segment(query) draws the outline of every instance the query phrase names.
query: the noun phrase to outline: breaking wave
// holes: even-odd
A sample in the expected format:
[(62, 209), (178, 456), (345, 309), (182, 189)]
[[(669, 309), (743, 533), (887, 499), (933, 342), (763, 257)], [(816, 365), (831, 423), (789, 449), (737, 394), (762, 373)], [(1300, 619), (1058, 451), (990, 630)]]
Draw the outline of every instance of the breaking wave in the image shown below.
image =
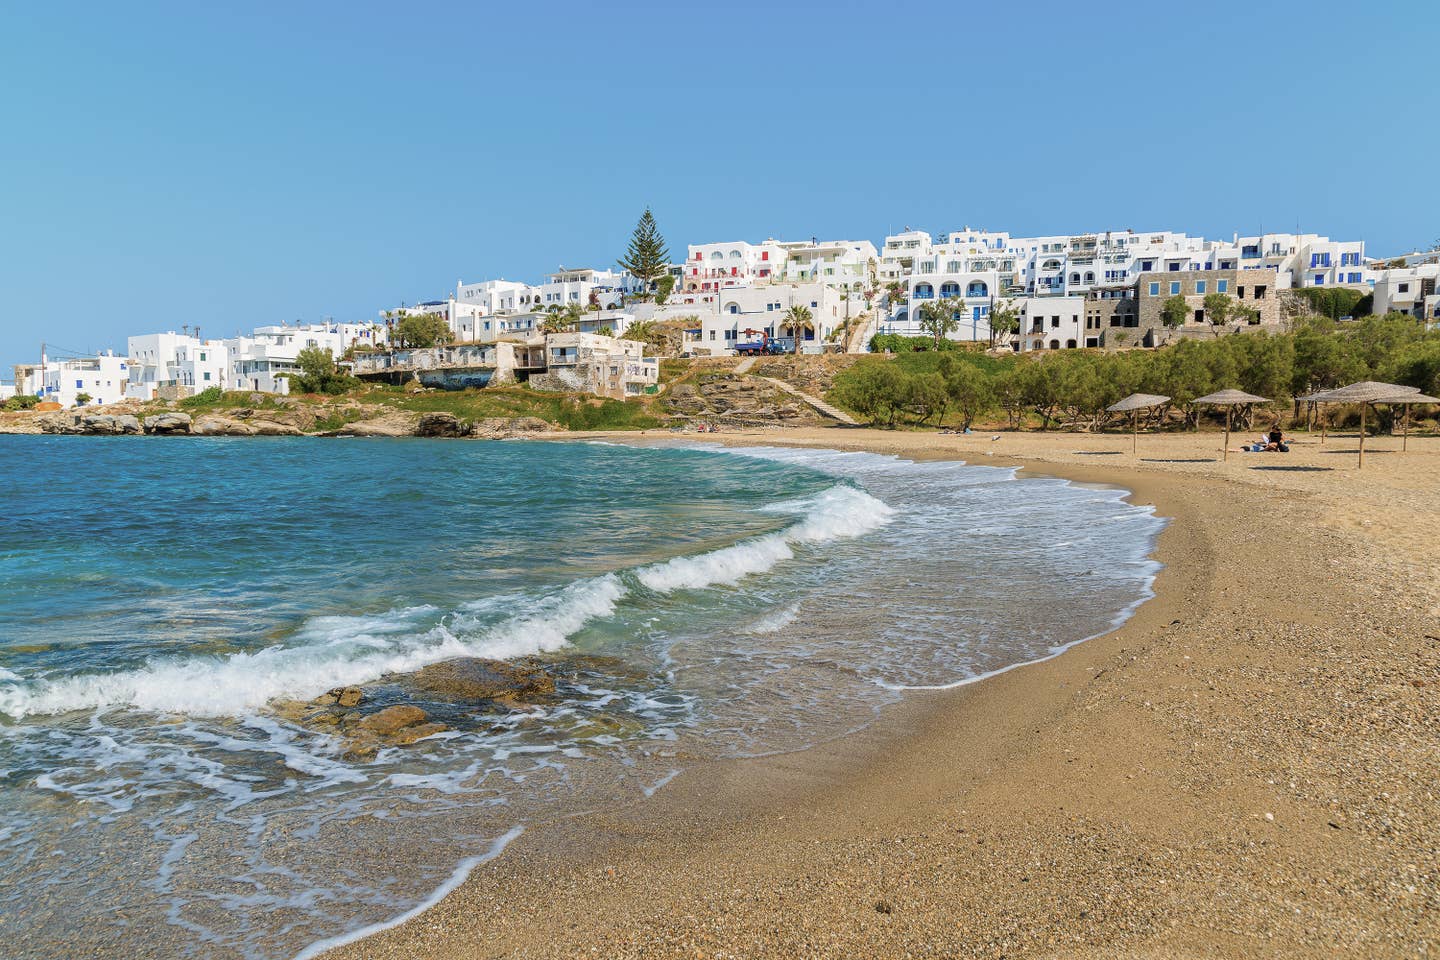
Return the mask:
[[(683, 556), (632, 570), (584, 579), (537, 598), (520, 594), (487, 598), (443, 616), (432, 606), (416, 606), (368, 616), (313, 617), (297, 635), (295, 645), (213, 657), (155, 660), (138, 669), (22, 681), (12, 675), (0, 677), (0, 712), (18, 720), (31, 716), (123, 707), (152, 712), (216, 717), (249, 715), (276, 699), (307, 700), (337, 686), (367, 683), (387, 673), (410, 673), (435, 662), (458, 657), (510, 658), (559, 650), (587, 625), (611, 617), (635, 584), (657, 593), (731, 585), (794, 557), (794, 546), (864, 535), (882, 526), (893, 513), (889, 506), (854, 486), (838, 485), (809, 498), (773, 504), (766, 511), (798, 516), (797, 522), (785, 529), (694, 556)], [(487, 622), (484, 614), (505, 611), (501, 620)]]

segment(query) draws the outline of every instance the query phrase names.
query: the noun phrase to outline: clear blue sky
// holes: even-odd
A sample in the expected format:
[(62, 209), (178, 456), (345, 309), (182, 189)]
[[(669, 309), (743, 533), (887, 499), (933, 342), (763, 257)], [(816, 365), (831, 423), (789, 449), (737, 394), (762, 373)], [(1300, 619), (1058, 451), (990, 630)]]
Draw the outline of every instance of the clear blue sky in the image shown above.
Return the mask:
[(531, 279), (558, 266), (612, 264), (644, 205), (652, 205), (675, 256), (699, 240), (881, 236), (906, 224), (938, 232), (968, 224), (1024, 235), (1128, 227), (1221, 236), (1241, 231), (1301, 229), (1366, 240), (1373, 255), (1408, 250), (1440, 236), (1440, 84), (1430, 54), (1440, 33), (1440, 5), (1431, 0), (1329, 3), (965, 4), (955, 3), (501, 3), (5, 4), (0, 14), (0, 374), (36, 356), (41, 338), (77, 350), (123, 345), (125, 335), (198, 324), (211, 336), (280, 320), (374, 318), (376, 309), (444, 294), (457, 279)]

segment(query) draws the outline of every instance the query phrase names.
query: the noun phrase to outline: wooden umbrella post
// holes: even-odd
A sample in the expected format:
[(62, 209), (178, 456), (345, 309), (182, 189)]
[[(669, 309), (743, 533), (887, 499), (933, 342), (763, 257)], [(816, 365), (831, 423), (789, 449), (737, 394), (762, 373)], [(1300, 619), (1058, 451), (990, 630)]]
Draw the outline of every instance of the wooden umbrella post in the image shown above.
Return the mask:
[(1363, 468), (1364, 441), (1365, 437), (1366, 421), (1366, 413), (1368, 404), (1362, 401), (1362, 407), (1360, 425), (1359, 450), (1357, 465), (1357, 469)]
[(1138, 409), (1132, 412), (1133, 433), (1132, 448), (1132, 452), (1134, 456), (1138, 457)]
[(1403, 415), (1402, 452), (1408, 451), (1408, 428), (1410, 417), (1410, 404), (1406, 402), (1403, 406)]
[(1228, 461), (1228, 447), (1230, 438), (1231, 428), (1232, 407), (1227, 406), (1226, 411), (1226, 421), (1224, 445), (1222, 449), (1222, 462)]

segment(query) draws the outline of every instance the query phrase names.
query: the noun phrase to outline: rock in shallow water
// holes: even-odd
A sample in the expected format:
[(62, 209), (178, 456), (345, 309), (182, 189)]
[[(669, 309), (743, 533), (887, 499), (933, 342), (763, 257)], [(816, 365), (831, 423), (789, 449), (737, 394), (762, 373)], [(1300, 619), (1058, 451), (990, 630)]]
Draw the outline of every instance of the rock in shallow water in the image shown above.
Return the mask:
[(504, 661), (475, 658), (457, 658), (426, 666), (414, 676), (413, 685), (417, 690), (429, 696), (451, 701), (506, 700), (552, 695), (556, 691), (554, 678), (534, 662), (526, 660)]
[(424, 723), (429, 719), (427, 713), (421, 708), (406, 704), (397, 704), (364, 717), (356, 724), (360, 729), (383, 737), (390, 736), (407, 727), (411, 727)]

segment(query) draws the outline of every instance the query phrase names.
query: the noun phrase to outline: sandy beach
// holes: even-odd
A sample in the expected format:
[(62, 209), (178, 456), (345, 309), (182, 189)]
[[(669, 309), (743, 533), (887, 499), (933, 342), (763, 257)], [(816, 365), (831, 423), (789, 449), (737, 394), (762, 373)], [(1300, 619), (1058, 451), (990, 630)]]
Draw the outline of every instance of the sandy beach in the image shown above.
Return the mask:
[(1440, 546), (1440, 439), (1372, 438), (1362, 471), (1355, 468), (1356, 436), (1299, 436), (1290, 455), (1235, 454), (1221, 463), (1218, 433), (1141, 436), (1135, 457), (1129, 435), (1017, 434), (962, 436), (846, 429), (802, 429), (688, 438), (742, 444), (799, 444), (1023, 467), (1026, 472), (1123, 486), (1172, 521), (1159, 542), (1157, 593), (1121, 628), (1051, 659), (956, 689), (913, 694), (865, 731), (797, 754), (691, 766), (648, 801), (532, 828), (435, 907), (409, 922), (326, 955), (357, 958), (682, 957), (1197, 957), (1212, 956), (1411, 957), (1434, 952), (1440, 939)]

